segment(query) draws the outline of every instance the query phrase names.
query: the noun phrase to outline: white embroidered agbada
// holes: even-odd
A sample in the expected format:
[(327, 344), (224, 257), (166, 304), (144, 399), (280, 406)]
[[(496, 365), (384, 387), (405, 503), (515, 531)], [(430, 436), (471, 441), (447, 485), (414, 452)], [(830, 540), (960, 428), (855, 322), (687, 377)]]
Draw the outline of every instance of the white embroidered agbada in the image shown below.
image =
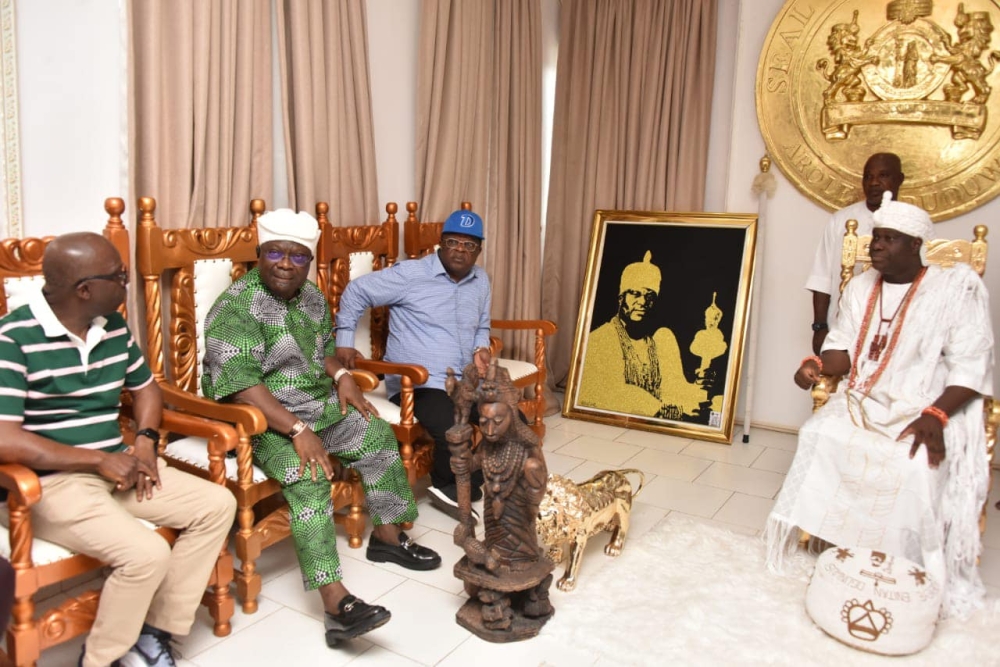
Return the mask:
[[(856, 346), (869, 301), (880, 275), (873, 269), (851, 280), (842, 297), (841, 314), (822, 347), (826, 350), (846, 350), (851, 358), (861, 357), (853, 390), (845, 376), (838, 391), (800, 430), (797, 452), (767, 524), (768, 568), (780, 571), (783, 558), (796, 546), (800, 529), (836, 545), (874, 548), (921, 563), (946, 588), (941, 616), (965, 616), (979, 606), (984, 591), (975, 562), (980, 551), (979, 516), (988, 491), (988, 461), (985, 440), (982, 399), (977, 397), (952, 416), (944, 430), (946, 457), (937, 470), (928, 467), (926, 447), (921, 446), (913, 460), (908, 459), (912, 438), (897, 443), (898, 435), (950, 386), (964, 386), (989, 397), (992, 393), (993, 343), (987, 292), (980, 277), (965, 264), (950, 268), (928, 267), (903, 318), (896, 317), (889, 329), (889, 345), (879, 358), (889, 357), (883, 371), (865, 395), (864, 390), (880, 363), (867, 358), (879, 319), (878, 301), (866, 339)], [(900, 304), (909, 285), (885, 285), (881, 291), (886, 317)]]

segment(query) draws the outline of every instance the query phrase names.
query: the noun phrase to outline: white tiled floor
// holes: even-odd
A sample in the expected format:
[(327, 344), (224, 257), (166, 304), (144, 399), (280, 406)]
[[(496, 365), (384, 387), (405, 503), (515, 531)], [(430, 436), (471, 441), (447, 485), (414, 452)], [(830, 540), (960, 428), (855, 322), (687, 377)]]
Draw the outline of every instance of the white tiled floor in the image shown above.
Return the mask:
[[(441, 552), (445, 565), (435, 572), (413, 573), (391, 565), (367, 563), (363, 549), (341, 549), (346, 585), (361, 598), (387, 606), (394, 616), (388, 625), (331, 651), (323, 641), (322, 608), (317, 593), (304, 593), (290, 540), (266, 550), (257, 564), (264, 581), (259, 610), (250, 617), (237, 610), (230, 637), (214, 638), (206, 611), (202, 610), (191, 634), (178, 643), (182, 667), (219, 667), (233, 665), (439, 665), (443, 667), (507, 665), (595, 665), (598, 657), (556, 644), (544, 635), (526, 642), (498, 646), (479, 639), (457, 625), (453, 616), (466, 599), (461, 582), (452, 576), (451, 566), (461, 555), (450, 539), (454, 522), (431, 507), (422, 488), (418, 490), (421, 515), (410, 535)], [(553, 417), (545, 419), (549, 429), (544, 446), (550, 471), (579, 481), (607, 468), (639, 468), (644, 472), (646, 485), (634, 503), (629, 539), (636, 539), (672, 512), (698, 517), (742, 533), (759, 533), (794, 454), (796, 436), (755, 429), (749, 444), (743, 445), (738, 431), (731, 446), (721, 445)], [(981, 571), (992, 594), (1000, 594), (1000, 513), (992, 505), (1000, 496), (1000, 476), (996, 474), (991, 495), (989, 529), (985, 537)], [(82, 639), (46, 652), (40, 663), (41, 667), (75, 665)], [(603, 554), (604, 540), (590, 540), (585, 558), (584, 575), (615, 562)], [(573, 596), (552, 588), (552, 601), (557, 610), (574, 602)]]

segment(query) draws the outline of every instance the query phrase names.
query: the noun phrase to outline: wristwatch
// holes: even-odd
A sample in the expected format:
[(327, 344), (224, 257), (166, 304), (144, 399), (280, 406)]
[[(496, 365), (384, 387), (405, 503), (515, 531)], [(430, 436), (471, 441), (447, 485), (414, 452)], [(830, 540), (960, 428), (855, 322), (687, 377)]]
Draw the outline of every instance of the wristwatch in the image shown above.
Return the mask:
[(816, 332), (828, 330), (828, 323), (824, 322), (812, 322), (812, 331)]
[(144, 436), (152, 440), (154, 444), (159, 443), (160, 434), (156, 429), (150, 428), (145, 428), (135, 432), (136, 437), (140, 436)]
[(307, 424), (301, 420), (297, 420), (290, 429), (288, 433), (288, 438), (293, 439), (299, 435), (307, 429)]

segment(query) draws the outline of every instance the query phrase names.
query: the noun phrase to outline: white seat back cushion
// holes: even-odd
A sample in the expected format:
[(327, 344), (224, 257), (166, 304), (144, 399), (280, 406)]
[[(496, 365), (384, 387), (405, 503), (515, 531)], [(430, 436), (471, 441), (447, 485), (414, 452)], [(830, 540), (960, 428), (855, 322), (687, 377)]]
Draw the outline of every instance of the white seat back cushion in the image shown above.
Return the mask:
[[(355, 332), (355, 348), (367, 358), (371, 358), (372, 352), (371, 313), (368, 308), (359, 320)], [(374, 255), (370, 252), (350, 253), (349, 260), (349, 279), (353, 280), (358, 277), (372, 273), (373, 269)]]
[(515, 381), (533, 374), (537, 372), (538, 368), (534, 364), (518, 360), (502, 358), (497, 358), (497, 365), (507, 370), (512, 381)]
[[(401, 416), (400, 407), (389, 401), (384, 382), (381, 382), (374, 390), (365, 394), (383, 419), (390, 424), (395, 425), (401, 423)], [(363, 314), (358, 323), (355, 333), (355, 348), (370, 359), (372, 352), (371, 313), (370, 309)], [(374, 255), (370, 252), (360, 252), (350, 254), (350, 267), (349, 274), (351, 280), (373, 272)]]
[(202, 396), (201, 383), (203, 358), (205, 353), (205, 331), (204, 324), (208, 314), (217, 299), (232, 283), (232, 261), (227, 259), (214, 259), (212, 260), (199, 260), (194, 263), (194, 291), (197, 344), (197, 362), (196, 366), (197, 380), (196, 384), (198, 396)]
[(12, 277), (4, 278), (3, 285), (7, 303), (7, 308), (8, 312), (12, 311), (28, 302), (34, 295), (41, 291), (44, 284), (44, 278), (40, 275), (35, 276), (19, 277)]
[[(369, 400), (378, 412), (379, 416), (391, 425), (398, 425), (401, 421), (401, 411), (400, 407), (388, 400), (387, 391), (384, 382), (381, 382), (373, 391), (365, 393), (365, 397)], [(414, 423), (418, 422), (414, 416)]]

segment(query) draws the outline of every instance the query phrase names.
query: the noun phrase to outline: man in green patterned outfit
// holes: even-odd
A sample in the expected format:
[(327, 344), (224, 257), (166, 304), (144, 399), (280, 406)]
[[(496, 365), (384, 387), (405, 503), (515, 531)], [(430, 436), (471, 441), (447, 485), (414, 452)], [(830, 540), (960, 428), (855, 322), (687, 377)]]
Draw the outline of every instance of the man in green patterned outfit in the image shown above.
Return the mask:
[(319, 234), (317, 221), (307, 213), (281, 209), (264, 214), (258, 221), (259, 265), (233, 284), (216, 302), (207, 318), (203, 386), (205, 396), (257, 406), (267, 419), (269, 430), (253, 438), (254, 461), (270, 477), (279, 481), (290, 508), (291, 528), (306, 590), (318, 589), (324, 602), (327, 645), (363, 634), (388, 622), (391, 614), (381, 606), (370, 605), (351, 595), (343, 584), (336, 543), (330, 481), (336, 473), (328, 453), (360, 474), (373, 527), (366, 555), (370, 561), (396, 563), (407, 569), (426, 570), (440, 567), (440, 555), (411, 541), (397, 524), (413, 521), (418, 514), (392, 429), (366, 401), (350, 373), (336, 360), (331, 316), (323, 295), (307, 277)]

